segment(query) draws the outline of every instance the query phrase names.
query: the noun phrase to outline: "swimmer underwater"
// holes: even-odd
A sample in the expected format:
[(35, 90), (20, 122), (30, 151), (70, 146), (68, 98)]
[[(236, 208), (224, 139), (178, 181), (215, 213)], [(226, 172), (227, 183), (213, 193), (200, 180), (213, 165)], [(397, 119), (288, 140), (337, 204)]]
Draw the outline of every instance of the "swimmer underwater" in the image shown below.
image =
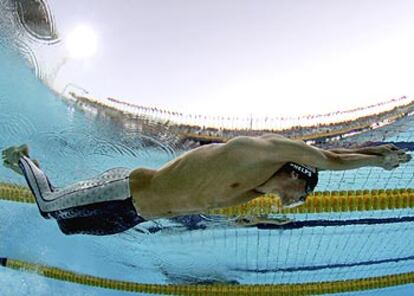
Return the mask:
[(226, 143), (205, 145), (187, 152), (158, 169), (139, 168), (132, 170), (125, 168), (116, 168), (108, 170), (94, 178), (83, 181), (61, 188), (54, 187), (39, 166), (39, 162), (30, 159), (27, 145), (9, 147), (2, 152), (3, 161), (5, 166), (24, 176), (35, 198), (41, 214), (46, 219), (55, 218), (62, 232), (66, 234), (80, 234), (103, 235), (118, 233), (129, 229), (142, 222), (154, 219), (204, 213), (212, 209), (222, 208), (240, 205), (266, 193), (274, 193), (280, 197), (283, 207), (293, 207), (304, 203), (307, 195), (313, 191), (318, 181), (318, 170), (346, 170), (372, 166), (391, 170), (411, 160), (411, 155), (391, 144), (353, 149), (332, 149), (326, 150), (311, 146), (299, 140), (292, 140), (279, 135), (271, 134), (258, 137), (241, 136), (233, 138)]

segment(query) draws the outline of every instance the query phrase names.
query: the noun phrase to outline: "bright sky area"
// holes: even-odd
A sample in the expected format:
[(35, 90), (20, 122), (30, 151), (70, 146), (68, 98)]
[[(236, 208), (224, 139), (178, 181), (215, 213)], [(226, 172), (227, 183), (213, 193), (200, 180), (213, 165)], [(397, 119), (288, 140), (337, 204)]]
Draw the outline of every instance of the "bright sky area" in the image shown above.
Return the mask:
[(112, 97), (141, 105), (196, 114), (272, 116), (314, 114), (349, 109), (404, 96), (413, 97), (414, 89), (411, 72), (414, 67), (414, 0), (360, 0), (208, 0), (147, 0), (113, 1), (93, 0), (89, 1), (75, 0), (71, 1), (49, 0), (62, 42), (55, 46), (55, 58), (49, 60), (55, 67), (54, 75), (49, 77), (54, 88), (60, 92), (69, 82), (81, 86), (98, 98)]

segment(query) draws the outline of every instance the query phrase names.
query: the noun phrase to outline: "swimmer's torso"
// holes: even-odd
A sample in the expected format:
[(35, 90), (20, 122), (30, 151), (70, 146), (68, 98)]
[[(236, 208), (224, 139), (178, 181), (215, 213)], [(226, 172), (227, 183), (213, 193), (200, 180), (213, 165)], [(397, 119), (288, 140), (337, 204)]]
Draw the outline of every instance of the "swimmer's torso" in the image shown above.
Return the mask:
[(175, 159), (156, 171), (154, 176), (150, 179), (145, 177), (147, 169), (137, 169), (130, 174), (131, 184), (131, 190), (136, 208), (143, 217), (147, 219), (162, 217), (174, 216), (205, 212), (210, 209), (226, 207), (232, 205), (244, 203), (260, 195), (253, 189), (265, 182), (281, 167), (284, 163), (272, 163), (260, 156), (260, 151), (250, 149), (246, 146), (219, 144), (206, 145), (190, 151)]

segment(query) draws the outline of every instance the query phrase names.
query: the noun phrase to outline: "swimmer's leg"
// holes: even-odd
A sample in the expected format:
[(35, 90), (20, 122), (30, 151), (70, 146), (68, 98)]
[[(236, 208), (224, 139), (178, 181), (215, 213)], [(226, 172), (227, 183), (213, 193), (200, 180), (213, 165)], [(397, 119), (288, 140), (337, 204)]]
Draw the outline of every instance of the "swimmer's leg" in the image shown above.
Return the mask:
[(129, 176), (130, 170), (125, 168), (117, 168), (109, 170), (98, 176), (92, 179), (79, 182), (61, 189), (52, 186), (48, 178), (40, 168), (35, 165), (30, 158), (26, 156), (22, 156), (19, 161), (19, 166), (35, 198), (41, 214), (45, 218), (55, 218), (61, 230), (66, 234), (73, 234), (78, 233), (98, 235), (103, 235), (112, 234), (124, 231), (131, 228), (145, 220), (138, 215), (133, 204), (129, 187)]

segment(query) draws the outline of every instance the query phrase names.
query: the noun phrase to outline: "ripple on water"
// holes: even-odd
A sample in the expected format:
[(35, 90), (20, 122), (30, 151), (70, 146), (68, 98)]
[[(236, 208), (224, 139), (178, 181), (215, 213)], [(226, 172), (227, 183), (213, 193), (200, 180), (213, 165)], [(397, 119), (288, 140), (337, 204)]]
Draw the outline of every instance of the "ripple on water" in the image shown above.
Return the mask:
[(142, 159), (148, 160), (152, 158), (151, 152), (157, 152), (157, 154), (163, 158), (170, 159), (176, 157), (176, 149), (177, 151), (175, 140), (160, 137), (160, 135), (155, 136), (153, 135), (147, 135), (140, 132), (130, 130), (123, 133), (121, 142), (125, 146), (134, 151), (137, 156)]
[(35, 125), (31, 119), (27, 116), (23, 114), (12, 114), (0, 113), (0, 133), (5, 141), (7, 140), (19, 138), (27, 138), (31, 135), (36, 131)]
[(24, 41), (23, 37), (19, 36), (18, 35), (15, 41), (15, 45), (18, 51), (21, 53), (32, 68), (34, 72), (35, 76), (41, 79), (43, 78), (40, 69), (39, 63), (35, 53), (31, 47)]
[(75, 157), (85, 160), (90, 156), (106, 156), (111, 158), (128, 157), (143, 160), (151, 160), (154, 156), (151, 152), (157, 151), (157, 157), (172, 159), (176, 154), (174, 147), (155, 138), (136, 133), (132, 133), (119, 135), (107, 135), (105, 134), (93, 135), (90, 130), (84, 129), (77, 127), (76, 129), (72, 128), (58, 131), (39, 132), (36, 137), (38, 142), (42, 145), (42, 150), (45, 154), (55, 156), (59, 158)]
[(52, 131), (47, 131), (39, 132), (37, 136), (37, 141), (42, 147), (42, 153), (49, 155), (53, 155), (53, 157), (59, 159), (68, 157), (77, 156), (83, 158), (85, 157), (85, 155), (82, 143), (82, 138), (78, 135), (82, 133), (72, 131), (62, 130), (56, 130)]
[(15, 10), (17, 7), (17, 1), (9, 0), (4, 0), (0, 1), (0, 9), (7, 11)]

